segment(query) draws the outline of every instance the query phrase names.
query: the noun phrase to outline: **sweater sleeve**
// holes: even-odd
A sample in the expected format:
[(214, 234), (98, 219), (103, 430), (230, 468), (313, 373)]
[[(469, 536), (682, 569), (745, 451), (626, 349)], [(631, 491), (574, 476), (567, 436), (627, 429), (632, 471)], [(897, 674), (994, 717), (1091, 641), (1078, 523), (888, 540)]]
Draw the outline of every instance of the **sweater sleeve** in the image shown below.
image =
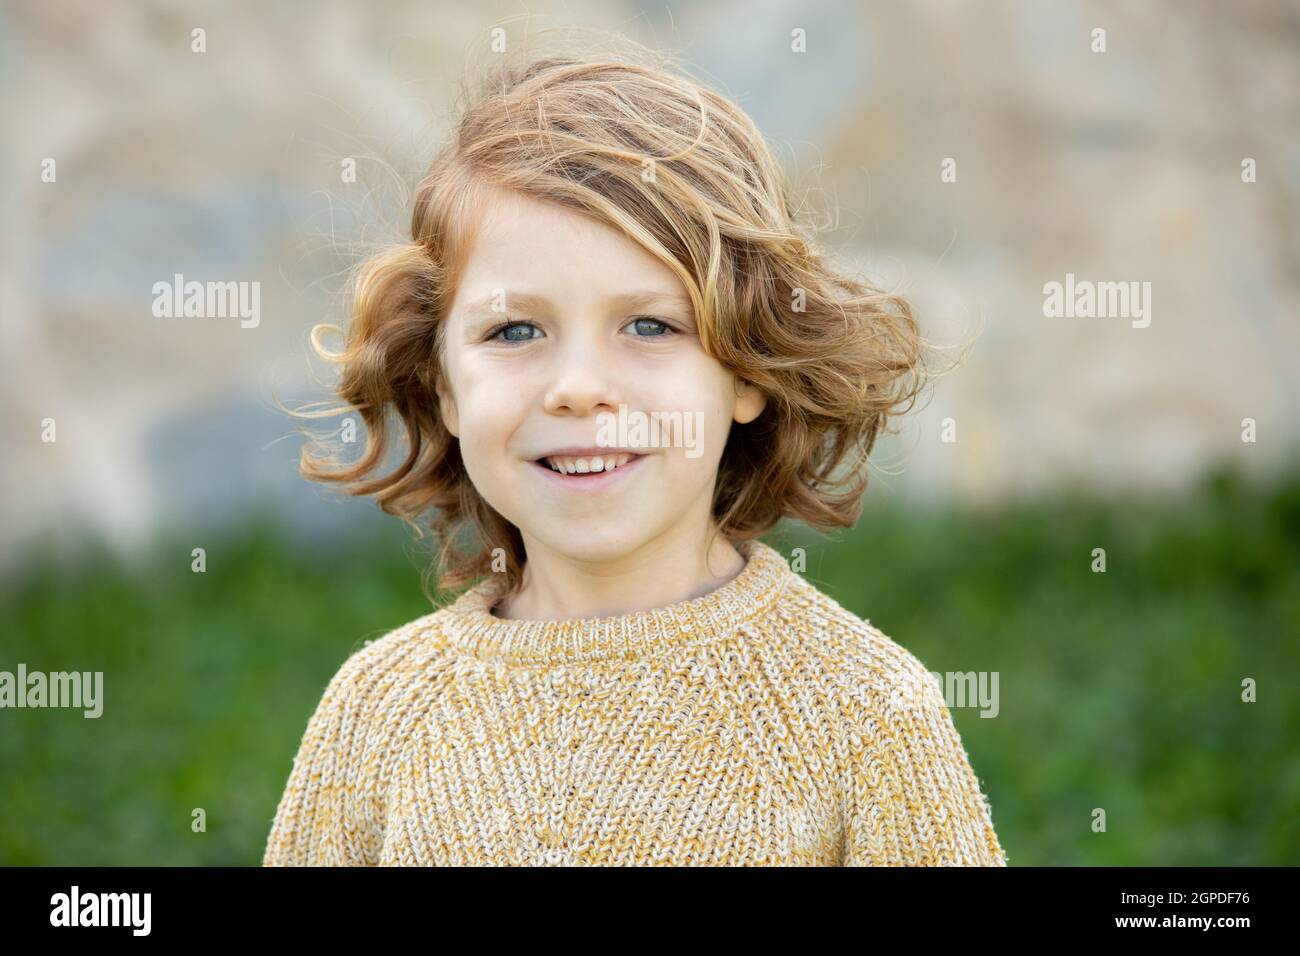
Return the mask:
[(329, 683), (307, 724), (271, 828), (263, 859), (262, 866), (343, 866), (376, 864), (383, 836), (372, 812), (374, 776), (364, 772), (376, 759), (366, 746), (372, 735), (367, 718), (366, 703), (373, 679), (363, 666), (369, 657), (365, 648), (349, 657)]
[(864, 697), (870, 705), (859, 709), (849, 732), (849, 787), (844, 866), (1007, 866), (1006, 858), (992, 825), (991, 813), (937, 683), (916, 657), (895, 645), (897, 667), (880, 687)]

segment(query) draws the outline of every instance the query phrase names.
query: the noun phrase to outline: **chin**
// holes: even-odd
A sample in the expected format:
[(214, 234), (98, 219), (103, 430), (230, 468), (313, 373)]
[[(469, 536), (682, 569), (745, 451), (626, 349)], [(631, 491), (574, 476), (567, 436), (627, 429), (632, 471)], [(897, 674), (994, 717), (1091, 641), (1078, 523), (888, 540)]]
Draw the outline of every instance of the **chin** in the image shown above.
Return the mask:
[(640, 537), (619, 531), (611, 533), (606, 528), (602, 534), (601, 525), (603, 521), (595, 520), (574, 522), (565, 527), (535, 536), (550, 549), (575, 561), (590, 562), (607, 562), (624, 558), (642, 546), (643, 541)]

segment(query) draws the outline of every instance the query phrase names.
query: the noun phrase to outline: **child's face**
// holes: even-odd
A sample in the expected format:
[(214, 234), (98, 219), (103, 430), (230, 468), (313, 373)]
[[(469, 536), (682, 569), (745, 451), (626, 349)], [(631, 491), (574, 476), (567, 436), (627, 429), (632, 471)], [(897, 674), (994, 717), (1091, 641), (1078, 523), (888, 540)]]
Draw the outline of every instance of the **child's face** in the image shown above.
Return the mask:
[[(497, 192), (487, 206), (443, 331), (445, 381), (439, 385), (440, 408), (448, 428), (457, 438), (470, 479), (484, 499), (521, 532), (531, 552), (536, 545), (579, 561), (603, 562), (630, 555), (648, 543), (701, 543), (711, 520), (711, 502), (717, 469), (732, 421), (751, 422), (765, 407), (761, 391), (739, 380), (702, 349), (687, 289), (669, 268), (617, 230), (565, 208), (514, 193)], [(535, 459), (566, 447), (599, 449), (609, 444), (601, 430), (603, 415), (618, 416), (622, 405), (629, 428), (639, 419), (648, 429), (642, 438), (630, 431), (613, 436), (615, 446), (637, 446), (642, 456), (599, 476), (562, 476)], [(661, 431), (658, 447), (645, 447), (656, 412), (679, 412), (682, 429)], [(625, 298), (639, 292), (657, 297), (634, 302)], [(494, 334), (505, 322), (518, 323)]]

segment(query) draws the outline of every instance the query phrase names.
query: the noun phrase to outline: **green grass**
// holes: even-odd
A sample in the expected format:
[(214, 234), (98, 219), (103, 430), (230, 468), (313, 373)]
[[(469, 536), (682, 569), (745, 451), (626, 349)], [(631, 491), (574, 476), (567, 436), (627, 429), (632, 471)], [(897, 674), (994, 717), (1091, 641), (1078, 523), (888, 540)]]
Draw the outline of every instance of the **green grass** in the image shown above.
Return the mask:
[[(998, 671), (1000, 714), (983, 720), (975, 708), (953, 708), (954, 719), (992, 806), (996, 828), (1012, 864), (1296, 864), (1300, 856), (1300, 478), (1300, 468), (1265, 488), (1220, 471), (1184, 498), (1093, 500), (1076, 492), (995, 510), (870, 506), (855, 529), (827, 539), (793, 527), (768, 539), (785, 550), (806, 548), (808, 578), (916, 654), (933, 671)], [(105, 715), (96, 721), (69, 710), (0, 710), (0, 863), (25, 865), (257, 864), (304, 726), (329, 678), (353, 648), (430, 609), (418, 581), (426, 557), (395, 520), (375, 514), (376, 533), (330, 550), (299, 541), (264, 514), (217, 541), (171, 533), (130, 563), (96, 549), (68, 568), (34, 554), (24, 575), (5, 586), (0, 669), (104, 671)], [(190, 548), (207, 548), (207, 573), (191, 573)], [(1258, 702), (1241, 702), (1243, 678), (1257, 681)], [(1107, 573), (1090, 571), (1095, 547), (1106, 548)], [(1093, 809), (1106, 811), (1106, 833), (1092, 832)], [(206, 811), (206, 833), (190, 828), (195, 807)]]

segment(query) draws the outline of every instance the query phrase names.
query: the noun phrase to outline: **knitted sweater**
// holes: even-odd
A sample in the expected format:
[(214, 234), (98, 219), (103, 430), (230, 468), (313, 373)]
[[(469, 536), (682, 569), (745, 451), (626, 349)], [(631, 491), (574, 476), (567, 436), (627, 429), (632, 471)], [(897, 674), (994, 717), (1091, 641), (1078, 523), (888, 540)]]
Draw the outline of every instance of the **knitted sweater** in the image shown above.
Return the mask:
[(737, 576), (703, 597), (621, 616), (557, 621), (504, 620), (493, 615), (499, 579), (486, 579), (440, 609), (408, 623), (353, 652), (332, 679), (308, 723), (269, 834), (262, 865), (1007, 865), (988, 808), (936, 681), (916, 657), (801, 578), (771, 546), (753, 540), (737, 546), (747, 563)]

